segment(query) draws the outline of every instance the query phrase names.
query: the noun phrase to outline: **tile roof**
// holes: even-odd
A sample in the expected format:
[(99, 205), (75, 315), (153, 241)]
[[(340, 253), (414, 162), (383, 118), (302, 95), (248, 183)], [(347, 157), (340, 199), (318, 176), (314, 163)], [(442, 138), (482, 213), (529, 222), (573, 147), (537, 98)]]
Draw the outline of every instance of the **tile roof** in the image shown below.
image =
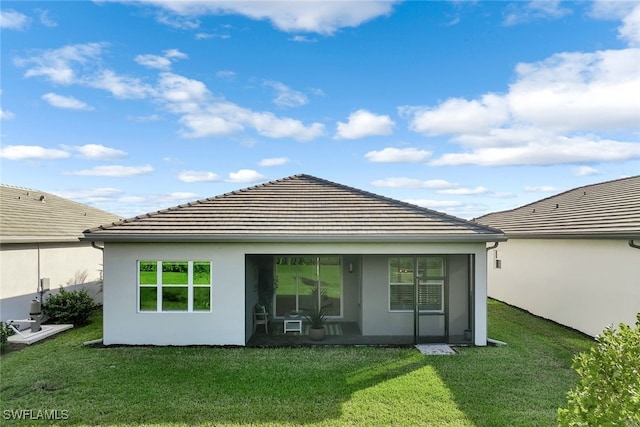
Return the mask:
[(0, 242), (5, 243), (50, 242), (59, 242), (76, 241), (83, 236), (82, 232), (89, 227), (95, 227), (101, 224), (109, 223), (120, 220), (119, 216), (51, 194), (36, 190), (0, 184)]
[(507, 237), (543, 237), (547, 236), (566, 237), (611, 237), (640, 239), (640, 175), (631, 177), (579, 187), (512, 210), (487, 214), (476, 219), (478, 223), (493, 227), (497, 227), (504, 231)]
[(487, 241), (504, 240), (503, 232), (462, 219), (307, 175), (301, 174), (240, 190), (125, 220), (116, 224), (85, 231), (85, 237), (92, 240), (117, 241), (163, 240), (176, 241), (196, 240), (227, 241), (243, 240), (276, 241), (290, 240), (305, 241), (387, 241), (391, 239), (402, 241)]

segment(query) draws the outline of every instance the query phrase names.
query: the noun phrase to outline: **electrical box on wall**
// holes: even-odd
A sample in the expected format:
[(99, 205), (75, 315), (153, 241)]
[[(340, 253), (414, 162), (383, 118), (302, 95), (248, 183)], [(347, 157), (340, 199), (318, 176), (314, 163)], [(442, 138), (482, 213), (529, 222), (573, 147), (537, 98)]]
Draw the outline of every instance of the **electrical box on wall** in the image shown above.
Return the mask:
[(40, 281), (40, 291), (48, 291), (50, 288), (50, 279), (48, 278), (41, 278)]
[(500, 259), (496, 259), (495, 262), (495, 268), (497, 269), (501, 269), (501, 261)]

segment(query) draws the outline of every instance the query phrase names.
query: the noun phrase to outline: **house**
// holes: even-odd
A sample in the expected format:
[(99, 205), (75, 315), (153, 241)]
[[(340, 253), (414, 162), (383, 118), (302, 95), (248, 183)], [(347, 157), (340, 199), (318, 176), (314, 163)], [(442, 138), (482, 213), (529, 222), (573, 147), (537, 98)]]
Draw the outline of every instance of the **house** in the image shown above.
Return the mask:
[(321, 297), (334, 322), (356, 322), (363, 336), (413, 335), (416, 340), (462, 341), (484, 346), (487, 342), (486, 299), (486, 242), (504, 241), (501, 231), (437, 212), (307, 175), (296, 175), (245, 189), (155, 212), (85, 231), (85, 241), (104, 241), (104, 344), (197, 345), (246, 345), (253, 333), (253, 307), (259, 302), (267, 306), (276, 319), (309, 307)]
[(640, 175), (577, 188), (512, 210), (493, 213), (477, 218), (477, 223), (502, 229), (508, 237), (508, 241), (489, 253), (488, 268), (489, 296), (593, 336), (597, 335), (610, 325), (616, 326), (620, 323), (635, 325), (636, 315), (640, 310), (640, 214)]
[(6, 185), (0, 185), (0, 320), (23, 319), (29, 316), (30, 302), (34, 297), (39, 297), (38, 289), (44, 281), (54, 293), (61, 285), (70, 291), (82, 285), (90, 292), (99, 303), (101, 298), (100, 289), (102, 274), (102, 251), (93, 247), (90, 241), (80, 241), (84, 229), (120, 219), (116, 215), (41, 191)]

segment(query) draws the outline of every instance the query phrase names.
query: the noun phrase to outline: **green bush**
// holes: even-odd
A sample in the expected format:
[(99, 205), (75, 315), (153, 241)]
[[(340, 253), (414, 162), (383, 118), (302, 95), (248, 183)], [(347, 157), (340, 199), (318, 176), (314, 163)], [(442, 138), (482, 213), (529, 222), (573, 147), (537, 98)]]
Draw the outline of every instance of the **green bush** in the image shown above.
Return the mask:
[(90, 316), (97, 306), (85, 288), (75, 291), (67, 291), (61, 287), (58, 294), (52, 295), (47, 299), (43, 305), (43, 312), (49, 316), (51, 321), (55, 323), (72, 323), (76, 326), (84, 325), (88, 324)]
[(621, 323), (618, 330), (608, 328), (596, 338), (597, 344), (587, 352), (581, 353), (575, 357), (572, 366), (580, 377), (577, 387), (567, 393), (568, 407), (558, 409), (558, 420), (560, 426), (640, 426), (640, 312), (637, 316), (636, 328)]
[(4, 350), (6, 347), (8, 343), (8, 337), (14, 334), (14, 333), (13, 329), (9, 326), (9, 324), (2, 322), (0, 322), (0, 350)]

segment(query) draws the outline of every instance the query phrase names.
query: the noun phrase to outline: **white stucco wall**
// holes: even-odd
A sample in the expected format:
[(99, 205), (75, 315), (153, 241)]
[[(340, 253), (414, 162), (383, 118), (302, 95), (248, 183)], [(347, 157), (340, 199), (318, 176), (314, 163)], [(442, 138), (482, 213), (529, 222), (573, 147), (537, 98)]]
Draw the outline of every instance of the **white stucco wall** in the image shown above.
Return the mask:
[(626, 240), (546, 239), (517, 239), (513, 238), (497, 247), (497, 257), (501, 262), (501, 269), (495, 267), (496, 251), (490, 251), (488, 258), (489, 296), (521, 308), (593, 336), (597, 335), (607, 326), (622, 323), (634, 325), (636, 313), (640, 312), (640, 250), (631, 248)]
[(101, 251), (93, 248), (89, 242), (74, 242), (70, 243), (10, 244), (3, 244), (0, 249), (0, 320), (16, 319), (28, 317), (29, 301), (37, 295), (38, 284), (40, 278), (50, 278), (50, 289), (55, 292), (60, 286), (67, 287), (74, 285), (76, 277), (86, 271), (87, 274), (84, 283), (94, 298), (101, 303), (101, 294), (97, 294), (101, 273), (103, 260)]
[[(482, 276), (477, 278), (476, 286), (485, 297), (476, 300), (481, 306), (475, 311), (481, 318), (476, 318), (476, 345), (486, 345), (486, 283), (484, 273), (486, 252), (484, 243), (466, 244), (447, 244), (313, 243), (291, 243), (135, 243), (105, 243), (104, 265), (104, 344), (195, 345), (244, 345), (249, 338), (248, 315), (246, 309), (254, 304), (254, 295), (250, 292), (245, 296), (245, 256), (264, 254), (366, 255), (421, 254), (457, 254), (473, 253), (481, 261), (476, 264), (477, 270)], [(211, 313), (139, 313), (137, 307), (137, 260), (212, 260), (213, 301)], [(385, 262), (383, 305), (388, 313), (387, 301), (386, 266)], [(367, 311), (365, 297), (369, 292), (364, 284), (362, 310)], [(363, 262), (362, 271), (364, 283), (367, 279), (367, 264)], [(363, 324), (368, 322), (363, 312)]]

